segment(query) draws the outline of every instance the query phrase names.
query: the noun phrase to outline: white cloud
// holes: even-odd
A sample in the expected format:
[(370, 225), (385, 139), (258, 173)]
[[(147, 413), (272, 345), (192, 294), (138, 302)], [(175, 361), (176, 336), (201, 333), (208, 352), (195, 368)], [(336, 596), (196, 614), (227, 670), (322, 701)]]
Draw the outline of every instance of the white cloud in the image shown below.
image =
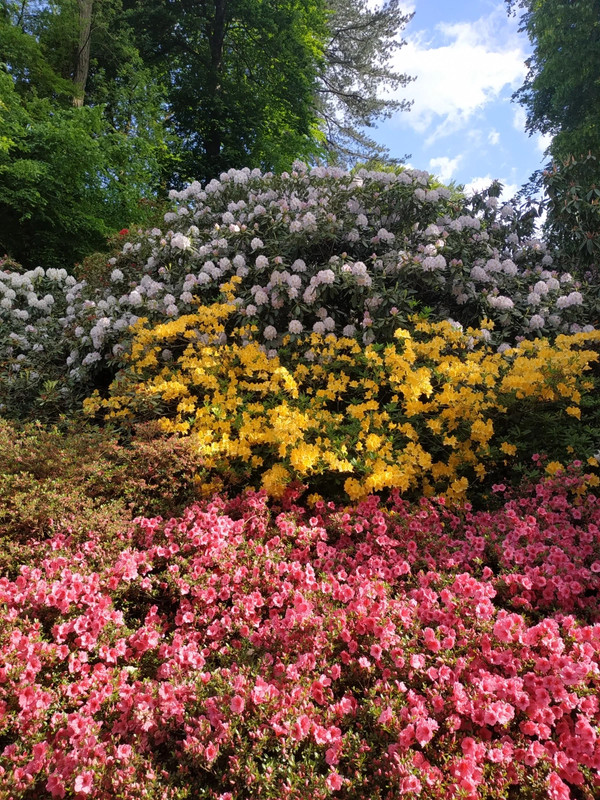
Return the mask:
[(488, 141), (490, 145), (494, 146), (498, 144), (500, 140), (500, 134), (497, 130), (493, 129), (488, 135)]
[(444, 183), (448, 182), (452, 177), (463, 158), (463, 155), (459, 155), (452, 159), (445, 157), (430, 158), (429, 165), (430, 170)]
[(540, 153), (544, 154), (547, 149), (552, 141), (553, 137), (551, 134), (539, 134), (535, 139), (535, 144)]
[(496, 179), (504, 186), (500, 196), (500, 200), (505, 202), (511, 199), (519, 190), (519, 185), (514, 183), (509, 183), (506, 179), (502, 178), (494, 179), (490, 174), (474, 178), (465, 185), (464, 191), (467, 196), (488, 188)]
[(521, 132), (525, 132), (525, 128), (527, 119), (526, 112), (522, 106), (515, 106), (513, 113), (513, 126), (517, 131)]
[[(414, 0), (406, 0), (400, 3), (400, 7), (403, 14), (407, 15), (411, 14), (415, 11), (416, 7)], [(374, 11), (382, 8), (384, 4), (384, 0), (366, 0), (366, 6), (370, 11)]]
[(408, 29), (403, 32), (407, 44), (397, 52), (395, 66), (399, 72), (416, 76), (416, 81), (403, 89), (399, 96), (415, 98), (410, 112), (399, 114), (397, 118), (399, 124), (408, 125), (420, 133), (431, 132), (427, 143), (465, 127), (474, 114), (488, 103), (497, 99), (505, 88), (515, 89), (522, 81), (526, 73), (523, 39), (519, 37), (515, 20), (508, 19), (502, 3), (488, 16), (472, 22), (438, 23), (433, 41), (423, 30), (412, 34)]

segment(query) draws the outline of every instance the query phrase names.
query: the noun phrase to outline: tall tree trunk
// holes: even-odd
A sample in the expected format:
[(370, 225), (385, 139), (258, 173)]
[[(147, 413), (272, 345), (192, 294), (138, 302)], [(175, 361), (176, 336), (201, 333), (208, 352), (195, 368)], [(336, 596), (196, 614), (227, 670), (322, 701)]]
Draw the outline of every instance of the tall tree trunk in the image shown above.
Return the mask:
[[(220, 73), (222, 65), (223, 49), (225, 34), (225, 12), (227, 0), (215, 0), (215, 15), (212, 28), (209, 33), (209, 43), (211, 60), (210, 69), (207, 81), (210, 96), (216, 109), (219, 104), (219, 95), (221, 90), (220, 81)], [(218, 114), (213, 116), (209, 123), (204, 143), (207, 159), (214, 163), (218, 158), (221, 148), (222, 140), (221, 122), (218, 118)]]
[(83, 106), (85, 94), (85, 89), (89, 70), (91, 38), (92, 12), (94, 0), (78, 0), (79, 10), (79, 31), (78, 46), (74, 76), (74, 80), (75, 92), (73, 98), (73, 106), (78, 107)]

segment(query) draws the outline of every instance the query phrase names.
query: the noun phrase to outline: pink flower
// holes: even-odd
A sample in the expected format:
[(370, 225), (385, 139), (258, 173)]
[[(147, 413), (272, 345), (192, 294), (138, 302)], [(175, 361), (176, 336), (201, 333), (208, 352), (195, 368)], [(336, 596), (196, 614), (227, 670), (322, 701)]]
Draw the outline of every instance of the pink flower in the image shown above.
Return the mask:
[(435, 633), (432, 628), (428, 627), (424, 629), (423, 633), (426, 645), (427, 645), (428, 649), (435, 653), (439, 651), (441, 647), (440, 643), (436, 637)]
[(372, 657), (378, 660), (381, 658), (382, 652), (383, 652), (381, 647), (377, 644), (373, 644), (370, 649), (370, 653)]
[(87, 794), (91, 793), (93, 785), (93, 773), (89, 770), (78, 775), (75, 781), (74, 786), (75, 791)]
[(204, 753), (206, 758), (210, 763), (215, 759), (218, 753), (218, 749), (212, 742), (205, 748)]
[(230, 702), (230, 707), (233, 712), (237, 714), (241, 714), (245, 707), (245, 700), (239, 695), (235, 695)]
[(423, 746), (429, 742), (433, 738), (435, 731), (439, 728), (439, 724), (432, 718), (425, 719), (420, 719), (415, 726), (415, 737), (421, 746)]
[(340, 774), (335, 771), (331, 771), (326, 780), (326, 784), (331, 792), (339, 790), (343, 786), (344, 780)]
[(571, 800), (571, 794), (568, 787), (555, 772), (551, 772), (548, 777), (548, 796), (549, 800)]
[(292, 727), (292, 738), (297, 740), (301, 740), (307, 736), (310, 730), (311, 726), (311, 720), (306, 714), (302, 714), (296, 721)]
[(402, 780), (400, 792), (403, 793), (413, 792), (418, 795), (422, 789), (422, 784), (415, 775), (410, 775)]
[(61, 798), (65, 797), (66, 792), (65, 787), (61, 779), (56, 773), (52, 773), (48, 778), (46, 785), (46, 789), (50, 792), (51, 796)]
[(421, 654), (414, 654), (410, 656), (410, 664), (413, 669), (424, 669), (426, 662), (425, 656)]

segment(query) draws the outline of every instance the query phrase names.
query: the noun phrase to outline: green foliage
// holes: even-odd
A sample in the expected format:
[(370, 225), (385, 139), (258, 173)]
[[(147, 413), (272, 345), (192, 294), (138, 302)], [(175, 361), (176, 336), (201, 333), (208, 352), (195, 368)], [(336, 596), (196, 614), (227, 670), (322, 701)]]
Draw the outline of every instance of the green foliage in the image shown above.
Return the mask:
[(312, 157), (321, 152), (314, 99), (317, 77), (320, 69), (325, 31), (325, 9), (321, 0), (235, 0), (202, 5), (184, 0), (129, 3), (130, 19), (145, 63), (159, 69), (168, 87), (169, 128), (181, 141), (181, 163), (172, 176), (177, 184), (193, 178), (209, 179), (230, 168), (255, 167), (278, 170), (289, 168), (295, 157)]
[[(8, 66), (17, 92), (22, 96), (38, 96), (49, 97), (64, 104), (69, 104), (73, 89), (69, 75), (59, 68), (55, 49), (49, 49), (46, 42), (39, 35), (39, 28), (37, 24), (38, 17), (31, 15), (30, 3), (3, 3), (4, 14), (0, 14), (0, 62)], [(64, 48), (64, 29), (58, 38), (62, 38)], [(27, 30), (28, 25), (33, 30)]]
[(545, 227), (549, 242), (559, 248), (572, 273), (584, 273), (591, 269), (594, 274), (600, 251), (600, 190), (598, 186), (598, 158), (600, 153), (600, 62), (597, 57), (600, 46), (600, 2), (596, 0), (506, 0), (509, 11), (521, 10), (521, 30), (526, 32), (533, 47), (533, 52), (528, 62), (529, 71), (523, 85), (513, 97), (523, 105), (527, 113), (526, 129), (531, 133), (540, 133), (552, 136), (547, 152), (552, 160), (543, 173), (536, 172), (525, 192), (545, 190), (548, 215)]
[(592, 269), (597, 275), (597, 267), (600, 262), (600, 173), (598, 165), (598, 158), (590, 153), (585, 157), (577, 159), (571, 156), (561, 163), (544, 172), (544, 182), (548, 198), (548, 211), (546, 225), (549, 241), (557, 247), (566, 264), (579, 265), (585, 270)]
[(514, 96), (527, 110), (527, 131), (553, 135), (549, 151), (554, 159), (561, 160), (572, 154), (578, 157), (590, 151), (600, 152), (600, 119), (597, 111), (600, 106), (600, 61), (597, 56), (600, 48), (600, 3), (596, 0), (507, 0), (508, 9), (522, 8), (521, 27), (527, 34), (533, 47), (533, 53), (528, 62), (529, 70), (524, 83)]
[(0, 228), (0, 254), (7, 253), (27, 267), (37, 266), (54, 267), (70, 266), (88, 254), (103, 247), (107, 236), (129, 224), (148, 222), (147, 208), (138, 198), (155, 196), (171, 156), (162, 121), (164, 114), (161, 88), (155, 84), (153, 72), (144, 66), (130, 37), (132, 31), (122, 23), (120, 0), (97, 4), (93, 30), (93, 49), (85, 108), (72, 108), (75, 89), (72, 79), (78, 31), (77, 3), (72, 0), (62, 2), (5, 4), (0, 21)]
[(103, 117), (101, 108), (62, 108), (47, 99), (33, 97), (29, 99), (20, 98), (8, 73), (0, 70), (0, 103), (4, 112), (0, 118), (0, 252), (6, 253), (27, 266), (63, 267), (81, 259), (90, 252), (104, 247), (106, 236), (131, 221), (144, 221), (146, 214), (137, 199), (148, 188), (148, 168), (138, 156), (141, 146), (136, 141), (111, 129)]

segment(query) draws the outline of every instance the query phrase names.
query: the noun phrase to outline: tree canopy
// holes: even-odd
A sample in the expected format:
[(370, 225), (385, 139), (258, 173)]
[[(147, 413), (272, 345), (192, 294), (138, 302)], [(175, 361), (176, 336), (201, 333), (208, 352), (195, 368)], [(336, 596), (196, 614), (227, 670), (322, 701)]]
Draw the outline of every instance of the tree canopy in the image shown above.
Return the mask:
[(245, 166), (279, 170), (289, 167), (296, 157), (312, 158), (321, 151), (314, 94), (321, 66), (325, 35), (325, 7), (322, 0), (213, 0), (199, 3), (192, 0), (134, 0), (126, 5), (143, 61), (157, 70), (167, 89), (168, 125), (180, 142), (181, 161), (173, 176), (175, 183), (215, 177), (223, 170)]
[(364, 128), (373, 128), (377, 121), (388, 118), (395, 112), (409, 110), (410, 101), (394, 99), (390, 94), (407, 85), (413, 79), (395, 70), (391, 62), (394, 55), (405, 43), (398, 35), (412, 18), (413, 14), (404, 14), (399, 0), (387, 0), (381, 7), (371, 8), (362, 0), (329, 0), (328, 37), (324, 54), (324, 66), (317, 90), (317, 100), (326, 147), (331, 160), (348, 164), (364, 160), (389, 159), (389, 152), (365, 133)]
[(83, 0), (0, 0), (0, 240), (0, 250), (28, 266), (70, 263), (99, 247), (107, 235), (148, 218), (139, 198), (156, 199), (192, 180), (209, 180), (230, 169), (246, 167), (282, 172), (299, 158), (312, 163), (352, 164), (373, 159), (386, 160), (390, 154), (364, 132), (379, 120), (410, 104), (391, 95), (411, 79), (394, 71), (392, 57), (403, 43), (397, 36), (411, 17), (402, 13), (398, 0), (386, 0), (380, 8), (370, 9), (363, 0)]
[(600, 185), (598, 167), (600, 152), (600, 0), (505, 0), (511, 13), (520, 12), (521, 29), (527, 33), (534, 50), (527, 63), (529, 68), (524, 84), (513, 96), (527, 111), (526, 129), (531, 133), (549, 134), (552, 138), (546, 152), (551, 161), (544, 170), (535, 174), (525, 191), (534, 192), (544, 188), (547, 214), (544, 228), (549, 241), (557, 246), (572, 270), (597, 272), (600, 249)]
[(527, 131), (553, 135), (549, 151), (553, 159), (565, 159), (568, 155), (583, 156), (590, 150), (600, 152), (600, 0), (507, 0), (508, 9), (514, 13), (520, 12), (521, 30), (526, 32), (533, 47), (533, 52), (527, 63), (529, 70), (523, 85), (513, 96), (527, 109)]

